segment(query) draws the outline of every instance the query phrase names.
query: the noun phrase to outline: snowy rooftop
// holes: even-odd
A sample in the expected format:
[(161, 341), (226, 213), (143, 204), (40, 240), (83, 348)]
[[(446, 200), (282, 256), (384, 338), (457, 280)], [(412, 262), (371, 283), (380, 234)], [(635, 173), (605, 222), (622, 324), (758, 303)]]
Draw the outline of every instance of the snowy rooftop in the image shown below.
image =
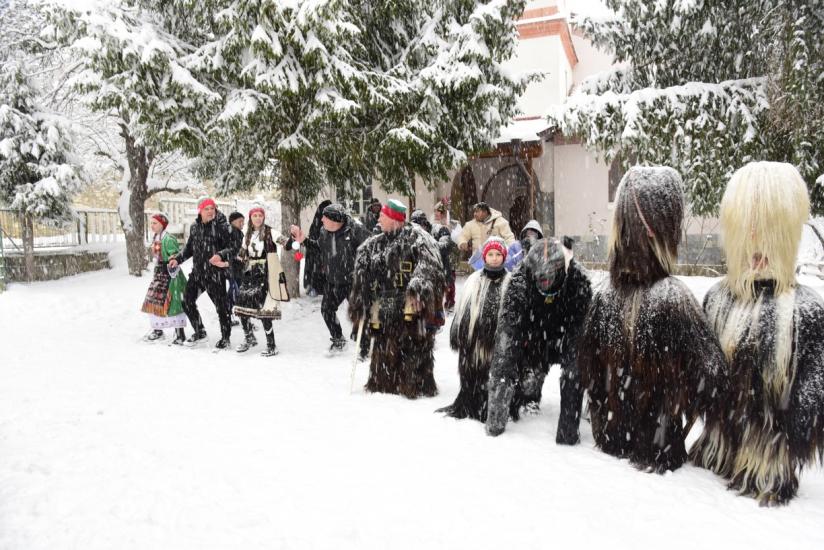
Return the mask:
[(514, 140), (519, 140), (523, 142), (538, 141), (542, 140), (539, 134), (550, 127), (545, 117), (534, 118), (515, 120), (501, 130), (500, 136), (496, 139), (496, 144), (503, 144), (508, 143)]

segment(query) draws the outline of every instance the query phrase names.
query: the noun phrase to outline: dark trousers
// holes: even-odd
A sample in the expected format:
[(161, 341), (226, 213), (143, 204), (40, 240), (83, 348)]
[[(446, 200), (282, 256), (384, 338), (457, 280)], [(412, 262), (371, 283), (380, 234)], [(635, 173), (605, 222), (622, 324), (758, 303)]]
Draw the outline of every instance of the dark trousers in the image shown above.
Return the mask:
[(215, 306), (218, 315), (222, 337), (229, 339), (231, 331), (230, 317), (226, 286), (226, 276), (220, 272), (200, 273), (193, 272), (188, 280), (183, 299), (183, 308), (193, 328), (197, 332), (204, 329), (202, 320), (196, 304), (198, 297), (205, 291)]
[(446, 309), (450, 309), (454, 308), (456, 301), (455, 274), (454, 270), (451, 273), (451, 278), (447, 278), (447, 282), (444, 295), (445, 307)]
[(228, 280), (229, 284), (229, 288), (227, 294), (227, 298), (228, 306), (230, 313), (236, 302), (239, 289), (239, 285), (237, 280), (233, 277), (229, 277)]
[(321, 305), (321, 310), (322, 316), (333, 339), (342, 339), (342, 329), (337, 317), (337, 311), (342, 302), (348, 298), (351, 290), (351, 285), (339, 286), (334, 286), (326, 284)]

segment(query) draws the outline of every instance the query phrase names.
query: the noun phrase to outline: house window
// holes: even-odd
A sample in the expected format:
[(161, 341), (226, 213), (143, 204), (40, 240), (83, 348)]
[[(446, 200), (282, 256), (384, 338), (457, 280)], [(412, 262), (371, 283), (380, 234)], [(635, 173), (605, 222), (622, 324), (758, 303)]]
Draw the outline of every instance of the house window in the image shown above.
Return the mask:
[(359, 193), (351, 194), (347, 195), (342, 187), (335, 190), (338, 201), (348, 209), (349, 213), (358, 218), (362, 217), (365, 212), (372, 197), (372, 186), (371, 183), (364, 186)]

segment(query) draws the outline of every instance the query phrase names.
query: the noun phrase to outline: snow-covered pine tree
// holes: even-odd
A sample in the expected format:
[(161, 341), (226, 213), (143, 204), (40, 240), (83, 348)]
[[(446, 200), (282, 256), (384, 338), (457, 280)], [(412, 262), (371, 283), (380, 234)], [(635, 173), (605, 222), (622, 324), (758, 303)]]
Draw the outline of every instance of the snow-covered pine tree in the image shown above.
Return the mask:
[[(209, 25), (197, 19), (196, 2), (174, 2), (131, 0), (60, 0), (44, 7), (50, 23), (42, 35), (71, 48), (77, 53), (78, 67), (69, 83), (91, 110), (111, 115), (119, 128), (125, 154), (124, 176), (120, 188), (119, 213), (126, 238), (129, 273), (139, 276), (148, 262), (144, 242), (144, 205), (147, 198), (161, 191), (181, 191), (186, 185), (185, 180), (150, 179), (150, 171), (159, 155), (172, 151), (193, 151), (203, 136), (197, 129), (211, 105), (219, 102), (220, 96), (203, 86), (186, 67), (185, 59), (209, 30)], [(184, 10), (187, 3), (194, 9)]]
[[(213, 11), (214, 38), (190, 57), (189, 69), (212, 75), (214, 89), (221, 89), (227, 101), (209, 135), (202, 168), (219, 176), (226, 189), (244, 189), (260, 182), (260, 174), (268, 175), (281, 194), (284, 227), (297, 219), (300, 209), (310, 204), (325, 185), (356, 194), (373, 178), (388, 190), (411, 194), (415, 175), (432, 184), (465, 159), (465, 152), (486, 149), (501, 127), (516, 113), (516, 100), (527, 80), (511, 76), (500, 66), (511, 54), (516, 42), (514, 18), (523, 11), (524, 0), (411, 0), (407, 2), (318, 0), (238, 0), (231, 2), (204, 2), (199, 5)], [(284, 263), (292, 295), (297, 295), (297, 268), (288, 257)]]
[(39, 103), (37, 91), (20, 65), (16, 65), (9, 59), (4, 59), (0, 73), (0, 202), (20, 214), (23, 230), (23, 240), (28, 281), (33, 277), (33, 222), (55, 225), (60, 225), (72, 218), (71, 199), (81, 186), (80, 168), (72, 159), (73, 139), (68, 123), (61, 117), (44, 109)]
[(664, 0), (649, 2), (642, 0), (604, 0), (615, 13), (614, 17), (576, 17), (576, 23), (597, 46), (612, 53), (620, 68), (588, 79), (566, 102), (550, 113), (549, 120), (566, 134), (581, 136), (587, 146), (594, 147), (610, 162), (619, 152), (625, 164), (631, 162), (672, 165), (683, 174), (693, 213), (701, 215), (715, 214), (725, 185), (733, 171), (750, 160), (790, 161), (796, 164), (810, 187), (815, 212), (824, 212), (824, 142), (822, 136), (824, 89), (822, 50), (824, 0)]

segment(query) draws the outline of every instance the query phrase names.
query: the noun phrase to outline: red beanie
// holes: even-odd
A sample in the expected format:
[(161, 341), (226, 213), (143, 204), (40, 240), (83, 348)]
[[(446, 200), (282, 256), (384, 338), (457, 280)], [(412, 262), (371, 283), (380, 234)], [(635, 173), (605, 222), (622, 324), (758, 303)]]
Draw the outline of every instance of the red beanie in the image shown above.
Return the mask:
[(205, 198), (198, 203), (198, 212), (201, 212), (204, 208), (208, 206), (212, 206), (216, 208), (216, 205), (213, 199), (209, 198)]
[(167, 228), (169, 222), (165, 215), (159, 213), (154, 215), (151, 218), (157, 221), (162, 225), (163, 229)]
[(389, 199), (386, 204), (383, 205), (381, 212), (388, 217), (396, 221), (402, 222), (406, 222), (406, 213), (407, 207), (400, 201), (393, 199)]
[(259, 213), (263, 215), (263, 216), (265, 220), (265, 212), (264, 208), (260, 207), (254, 207), (249, 211), (248, 216), (250, 220), (251, 218), (253, 213)]
[(504, 242), (499, 239), (493, 239), (488, 239), (484, 245), (482, 251), (482, 257), (485, 262), (486, 260), (486, 256), (489, 251), (493, 249), (499, 251), (502, 255), (504, 260), (506, 260), (507, 254), (508, 252)]

